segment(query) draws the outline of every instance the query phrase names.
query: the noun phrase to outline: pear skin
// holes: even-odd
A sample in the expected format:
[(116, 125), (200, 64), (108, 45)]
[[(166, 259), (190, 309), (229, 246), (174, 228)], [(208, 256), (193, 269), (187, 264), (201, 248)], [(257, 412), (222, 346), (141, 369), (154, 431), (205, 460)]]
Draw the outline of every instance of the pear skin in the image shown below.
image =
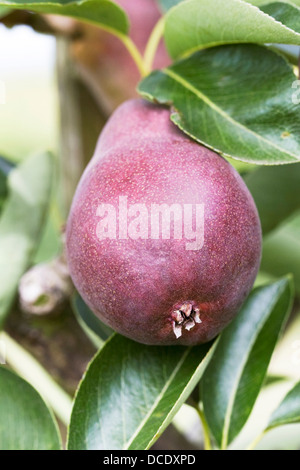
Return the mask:
[(260, 220), (254, 201), (241, 176), (226, 160), (216, 153), (190, 139), (171, 122), (169, 109), (149, 103), (141, 99), (134, 99), (126, 102), (117, 109), (107, 123), (99, 139), (94, 156), (86, 169), (76, 190), (67, 225), (66, 246), (69, 269), (76, 288), (86, 303), (102, 321), (121, 334), (141, 343), (156, 345), (194, 345), (207, 342), (217, 336), (237, 314), (253, 286), (260, 265), (262, 240)]

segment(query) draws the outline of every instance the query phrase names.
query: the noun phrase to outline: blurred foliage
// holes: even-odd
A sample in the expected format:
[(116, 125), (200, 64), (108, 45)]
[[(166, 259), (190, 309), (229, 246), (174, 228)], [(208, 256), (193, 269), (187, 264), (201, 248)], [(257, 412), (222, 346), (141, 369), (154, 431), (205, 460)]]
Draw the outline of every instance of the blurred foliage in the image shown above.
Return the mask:
[(10, 156), (12, 160), (19, 161), (29, 154), (35, 153), (46, 149), (57, 153), (58, 145), (58, 123), (57, 100), (54, 80), (49, 77), (38, 79), (30, 77), (19, 79), (15, 77), (5, 80), (6, 96), (6, 103), (1, 105), (0, 120), (0, 152)]

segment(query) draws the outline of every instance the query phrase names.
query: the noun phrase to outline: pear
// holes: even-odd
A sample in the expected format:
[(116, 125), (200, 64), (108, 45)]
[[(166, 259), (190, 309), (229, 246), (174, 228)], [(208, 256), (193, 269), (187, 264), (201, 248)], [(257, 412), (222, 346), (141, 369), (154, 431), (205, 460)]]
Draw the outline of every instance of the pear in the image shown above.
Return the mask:
[(132, 99), (122, 104), (109, 119), (99, 139), (92, 159), (83, 174), (73, 199), (66, 230), (66, 253), (71, 276), (80, 295), (99, 319), (119, 333), (136, 341), (152, 345), (194, 345), (207, 342), (216, 337), (235, 317), (253, 286), (261, 261), (261, 226), (255, 203), (241, 176), (223, 157), (190, 139), (171, 122), (169, 109), (138, 99)]

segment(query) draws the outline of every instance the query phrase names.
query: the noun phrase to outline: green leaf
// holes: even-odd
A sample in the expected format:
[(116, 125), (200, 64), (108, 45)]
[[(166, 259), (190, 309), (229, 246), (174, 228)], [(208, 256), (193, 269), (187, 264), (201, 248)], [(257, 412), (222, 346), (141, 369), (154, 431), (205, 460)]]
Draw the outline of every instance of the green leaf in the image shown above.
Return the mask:
[(24, 380), (3, 366), (0, 369), (0, 450), (61, 450), (61, 444), (57, 425), (52, 414), (36, 390)]
[(201, 381), (201, 396), (203, 400), (204, 412), (209, 426), (218, 446), (225, 449), (239, 433), (248, 419), (263, 383), (271, 357), (281, 331), (290, 311), (292, 296), (292, 288), (290, 279), (284, 278), (270, 285), (257, 288), (252, 292), (236, 318), (221, 335), (214, 355)]
[(272, 414), (266, 430), (269, 430), (279, 426), (289, 424), (296, 423), (300, 423), (300, 382), (298, 382), (288, 393), (278, 407)]
[[(300, 45), (300, 35), (299, 24), (300, 10), (296, 6), (286, 5), (293, 13), (295, 20), (290, 19), (291, 14), (279, 15), (282, 20), (287, 19), (288, 25), (283, 24), (254, 6), (240, 0), (215, 0), (211, 2), (204, 0), (187, 0), (169, 11), (166, 16), (165, 31), (165, 40), (168, 51), (172, 58), (176, 59), (191, 54), (197, 50), (226, 44), (249, 43), (263, 44), (268, 43), (289, 44)], [(296, 30), (290, 27), (297, 25)]]
[(299, 189), (300, 181), (300, 163), (293, 165), (283, 165), (279, 167), (261, 167), (245, 176), (245, 181), (255, 201), (259, 213), (264, 236), (281, 224), (296, 211), (300, 209), (300, 193)]
[(127, 17), (124, 11), (117, 5), (109, 0), (79, 0), (75, 1), (59, 0), (54, 1), (40, 0), (33, 0), (26, 2), (19, 0), (0, 0), (0, 6), (8, 7), (14, 9), (26, 9), (37, 13), (50, 14), (54, 14), (66, 16), (98, 25), (107, 30), (118, 34), (125, 35), (128, 33), (129, 26)]
[(0, 215), (5, 201), (8, 194), (7, 179), (10, 172), (14, 167), (14, 165), (8, 160), (3, 157), (0, 156)]
[(282, 2), (273, 2), (275, 3), (270, 3), (260, 6), (260, 10), (272, 17), (277, 21), (285, 25), (289, 28), (299, 33), (300, 33), (300, 9), (295, 5), (290, 4)]
[(19, 279), (27, 268), (37, 248), (50, 198), (54, 165), (52, 155), (47, 154), (36, 155), (27, 159), (9, 173), (8, 182), (9, 195), (0, 218), (0, 326), (7, 314), (16, 293)]
[(148, 449), (162, 433), (180, 407), (188, 397), (198, 382), (213, 353), (214, 347), (211, 343), (192, 348), (172, 346), (168, 347), (142, 345), (119, 335), (113, 335), (98, 353), (86, 372), (76, 396), (69, 430), (68, 449), (72, 450), (115, 449), (128, 449), (139, 450)]
[(300, 6), (300, 0), (282, 0), (279, 2), (275, 2), (271, 0), (267, 1), (269, 0), (247, 0), (247, 3), (257, 6), (260, 8), (268, 4), (278, 3), (289, 4), (293, 5)]
[(262, 259), (261, 264), (261, 269), (267, 273), (277, 277), (290, 273), (294, 276), (295, 288), (298, 298), (300, 295), (300, 213), (297, 213), (292, 219), (282, 225), (277, 229), (264, 238)]
[(104, 342), (115, 332), (99, 320), (97, 316), (93, 313), (85, 303), (77, 292), (72, 296), (72, 304), (73, 310), (78, 321), (82, 328), (93, 343), (97, 349), (98, 348), (102, 347)]
[(198, 52), (188, 58), (178, 62), (165, 69), (153, 72), (139, 84), (139, 92), (146, 98), (155, 102), (172, 105), (174, 109), (171, 114), (172, 121), (189, 136), (224, 156), (250, 163), (270, 165), (296, 162), (300, 160), (300, 120), (299, 105), (292, 102), (295, 91), (292, 86), (296, 78), (291, 67), (284, 58), (263, 46), (251, 45), (230, 45)]
[[(256, 3), (262, 11), (271, 16), (276, 20), (284, 24), (290, 28), (293, 29), (299, 33), (300, 27), (299, 13), (300, 11), (300, 0), (296, 0), (293, 2), (286, 1), (274, 2), (267, 3), (266, 0), (255, 2), (247, 2), (250, 3)], [(286, 55), (289, 61), (298, 66), (299, 54), (299, 47), (294, 45), (279, 44), (271, 46), (280, 52)]]

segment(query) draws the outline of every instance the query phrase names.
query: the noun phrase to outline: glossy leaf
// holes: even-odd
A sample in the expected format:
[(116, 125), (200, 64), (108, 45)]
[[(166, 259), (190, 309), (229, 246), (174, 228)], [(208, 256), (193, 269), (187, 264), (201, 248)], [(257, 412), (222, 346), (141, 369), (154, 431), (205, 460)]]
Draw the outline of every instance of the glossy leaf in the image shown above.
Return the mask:
[(292, 288), (290, 279), (285, 278), (270, 285), (257, 288), (252, 292), (236, 318), (221, 335), (214, 355), (201, 381), (201, 393), (206, 419), (218, 446), (225, 449), (239, 433), (247, 421), (263, 383), (271, 357), (281, 331), (290, 311), (292, 296)]
[(77, 292), (72, 298), (72, 302), (73, 310), (79, 323), (88, 336), (94, 344), (96, 348), (100, 348), (103, 344), (114, 332), (114, 331), (99, 320), (96, 316), (89, 308)]
[(147, 346), (137, 343), (119, 335), (115, 335), (110, 338), (91, 363), (86, 372), (76, 396), (70, 424), (68, 446), (69, 450), (118, 449), (128, 449), (139, 450), (148, 449), (162, 433), (180, 407), (190, 394), (199, 380), (213, 353), (214, 347), (208, 344), (192, 348), (178, 347)]
[(24, 380), (6, 368), (6, 366), (0, 366), (0, 450), (61, 450), (61, 444), (57, 425), (52, 414), (36, 390)]
[(7, 7), (14, 9), (25, 9), (33, 12), (45, 14), (53, 14), (66, 16), (98, 25), (105, 29), (115, 33), (124, 35), (128, 33), (129, 26), (127, 17), (124, 11), (117, 5), (109, 0), (79, 0), (75, 1), (57, 0), (53, 1), (41, 0), (32, 0), (27, 2), (22, 0), (0, 0), (0, 6)]
[[(204, 0), (187, 0), (169, 11), (166, 17), (165, 31), (164, 35), (167, 48), (171, 56), (175, 59), (191, 54), (197, 50), (227, 44), (252, 43), (258, 44), (277, 43), (300, 45), (300, 29), (299, 25), (300, 11), (298, 7), (290, 5), (283, 5), (286, 9), (293, 10), (292, 14), (278, 14), (281, 20), (288, 20), (286, 25), (253, 6), (240, 0), (215, 0), (211, 3)], [(290, 20), (292, 15), (295, 20)]]
[(292, 86), (296, 78), (291, 67), (284, 58), (263, 46), (249, 45), (220, 47), (198, 52), (188, 58), (178, 62), (165, 69), (153, 72), (140, 83), (139, 90), (144, 97), (155, 102), (172, 105), (171, 119), (177, 126), (194, 139), (224, 156), (250, 163), (269, 165), (288, 163), (294, 163), (300, 160), (300, 120), (299, 105), (292, 102), (295, 91)]
[(9, 194), (0, 218), (0, 326), (7, 314), (16, 293), (19, 279), (27, 268), (38, 245), (49, 203), (51, 191), (54, 161), (50, 154), (39, 154), (27, 159), (9, 173), (8, 182)]
[(288, 393), (278, 407), (272, 414), (269, 422), (267, 428), (269, 430), (279, 426), (289, 424), (296, 423), (300, 423), (300, 382), (298, 382)]
[(293, 165), (283, 165), (279, 167), (261, 167), (245, 176), (245, 181), (255, 201), (260, 217), (263, 233), (265, 235), (275, 229), (296, 211), (300, 209), (300, 193), (299, 189), (300, 181), (300, 163)]
[(272, 2), (270, 3), (264, 4), (259, 7), (261, 11), (273, 17), (276, 21), (280, 22), (285, 25), (289, 28), (299, 33), (300, 33), (300, 10), (298, 6), (287, 3), (281, 2)]

